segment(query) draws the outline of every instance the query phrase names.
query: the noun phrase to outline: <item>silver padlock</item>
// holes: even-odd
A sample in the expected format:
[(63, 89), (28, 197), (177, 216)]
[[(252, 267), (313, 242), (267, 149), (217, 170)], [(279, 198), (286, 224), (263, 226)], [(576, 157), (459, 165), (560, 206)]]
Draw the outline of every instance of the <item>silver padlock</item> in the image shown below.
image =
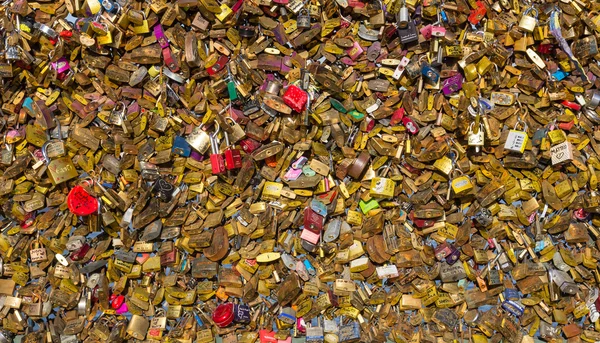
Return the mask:
[(300, 28), (310, 28), (310, 24), (311, 18), (309, 13), (307, 9), (303, 8), (300, 12), (297, 18), (297, 27)]
[(8, 45), (8, 36), (5, 40), (5, 59), (9, 62), (11, 62), (16, 61), (20, 59), (19, 50), (18, 52), (17, 46), (13, 45)]
[(408, 25), (409, 19), (410, 21), (410, 16), (408, 8), (405, 6), (405, 2), (404, 1), (402, 2), (402, 6), (400, 9), (398, 13), (397, 22), (398, 28), (403, 29), (405, 29)]
[[(537, 23), (538, 11), (538, 10), (533, 7), (530, 7), (530, 8), (523, 12), (523, 14), (519, 22), (519, 27), (523, 30), (529, 33), (533, 32)], [(535, 13), (535, 17), (530, 15), (531, 11)]]

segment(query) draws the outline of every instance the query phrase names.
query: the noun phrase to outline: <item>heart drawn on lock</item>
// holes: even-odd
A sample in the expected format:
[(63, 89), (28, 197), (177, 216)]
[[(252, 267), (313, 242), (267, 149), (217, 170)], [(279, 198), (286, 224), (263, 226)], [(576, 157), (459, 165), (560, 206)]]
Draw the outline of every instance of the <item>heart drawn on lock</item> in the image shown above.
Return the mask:
[(70, 211), (74, 214), (80, 216), (86, 216), (91, 214), (97, 212), (98, 208), (98, 200), (94, 197), (89, 194), (82, 186), (77, 185), (70, 191), (67, 197), (67, 203)]

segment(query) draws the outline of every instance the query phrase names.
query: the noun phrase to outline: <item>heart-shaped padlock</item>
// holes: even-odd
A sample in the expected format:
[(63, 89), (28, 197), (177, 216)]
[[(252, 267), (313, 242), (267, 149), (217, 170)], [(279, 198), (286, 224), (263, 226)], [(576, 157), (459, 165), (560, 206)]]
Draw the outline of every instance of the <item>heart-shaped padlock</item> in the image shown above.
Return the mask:
[(94, 197), (89, 194), (81, 185), (77, 185), (70, 191), (67, 197), (67, 203), (70, 211), (74, 214), (80, 216), (86, 216), (98, 212), (98, 200)]

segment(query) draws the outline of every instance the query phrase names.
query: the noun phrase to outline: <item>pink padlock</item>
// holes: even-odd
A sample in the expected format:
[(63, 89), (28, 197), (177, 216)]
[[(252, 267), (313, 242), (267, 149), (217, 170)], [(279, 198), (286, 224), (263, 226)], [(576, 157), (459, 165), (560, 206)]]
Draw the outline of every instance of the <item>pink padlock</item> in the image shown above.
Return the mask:
[(305, 240), (313, 244), (317, 244), (319, 240), (320, 236), (320, 235), (314, 232), (307, 229), (303, 229), (300, 238)]
[(124, 303), (115, 311), (116, 313), (116, 314), (120, 315), (128, 312), (128, 307), (126, 303)]
[(420, 29), (420, 32), (426, 40), (429, 40), (432, 36), (432, 31), (433, 25), (429, 25), (431, 24), (425, 26)]
[(356, 60), (364, 51), (363, 49), (358, 42), (355, 41), (353, 46), (347, 49), (346, 52), (348, 55), (352, 60)]

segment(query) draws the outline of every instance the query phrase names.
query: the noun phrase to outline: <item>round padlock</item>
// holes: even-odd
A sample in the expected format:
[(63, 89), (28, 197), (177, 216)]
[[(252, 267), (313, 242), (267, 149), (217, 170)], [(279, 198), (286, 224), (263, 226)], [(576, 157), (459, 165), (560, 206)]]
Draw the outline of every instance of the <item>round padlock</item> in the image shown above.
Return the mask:
[(222, 328), (226, 327), (232, 323), (235, 317), (234, 312), (234, 303), (226, 303), (218, 306), (214, 311), (212, 317), (213, 320), (218, 327)]

